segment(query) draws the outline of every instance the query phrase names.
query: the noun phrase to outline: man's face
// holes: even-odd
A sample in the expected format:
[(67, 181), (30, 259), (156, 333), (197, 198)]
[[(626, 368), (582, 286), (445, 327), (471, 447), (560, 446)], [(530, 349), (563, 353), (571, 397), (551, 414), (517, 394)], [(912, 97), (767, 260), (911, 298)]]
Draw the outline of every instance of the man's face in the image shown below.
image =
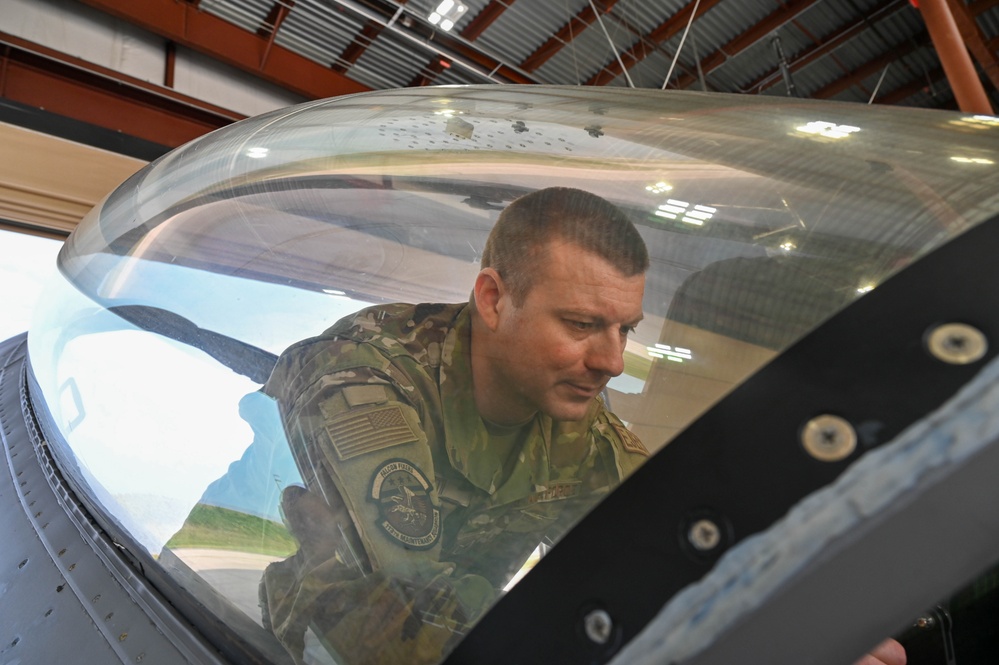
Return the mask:
[(508, 292), (502, 297), (496, 335), (500, 350), (495, 367), (500, 379), (497, 389), (503, 393), (503, 402), (510, 405), (508, 422), (523, 421), (539, 410), (556, 420), (579, 420), (584, 417), (590, 402), (604, 387), (610, 378), (623, 372), (623, 354), (627, 336), (642, 318), (642, 301), (645, 281), (643, 273), (627, 278), (605, 259), (572, 243), (556, 239), (548, 244), (546, 252), (542, 253), (538, 274), (520, 307), (516, 306)]

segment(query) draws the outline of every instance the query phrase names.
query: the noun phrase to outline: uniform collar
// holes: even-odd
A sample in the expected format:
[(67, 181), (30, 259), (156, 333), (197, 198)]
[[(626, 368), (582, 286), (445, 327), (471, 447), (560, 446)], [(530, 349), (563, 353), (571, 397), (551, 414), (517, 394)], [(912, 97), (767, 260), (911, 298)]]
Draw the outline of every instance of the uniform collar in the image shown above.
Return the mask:
[(492, 503), (501, 504), (520, 499), (531, 494), (548, 483), (550, 466), (548, 453), (551, 428), (551, 419), (539, 414), (528, 424), (526, 441), (509, 475), (504, 477), (504, 462), (490, 445), (486, 425), (475, 407), (471, 369), (471, 322), (470, 307), (466, 306), (459, 313), (443, 344), (440, 377), (440, 390), (447, 451), (452, 466), (474, 485), (490, 494)]

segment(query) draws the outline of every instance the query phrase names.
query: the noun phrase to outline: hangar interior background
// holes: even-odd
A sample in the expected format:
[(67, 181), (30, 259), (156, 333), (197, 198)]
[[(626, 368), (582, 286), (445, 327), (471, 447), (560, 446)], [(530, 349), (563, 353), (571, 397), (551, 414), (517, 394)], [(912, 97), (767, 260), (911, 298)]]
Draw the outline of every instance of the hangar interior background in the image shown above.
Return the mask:
[(921, 9), (914, 0), (467, 0), (448, 32), (430, 21), (439, 0), (0, 0), (0, 144), (8, 158), (0, 161), (0, 227), (63, 238), (96, 201), (142, 164), (189, 140), (237, 120), (301, 101), (382, 88), (477, 83), (533, 83), (646, 87), (773, 95), (931, 108), (956, 108), (955, 95), (923, 16), (931, 4), (947, 9), (966, 47), (989, 106), (999, 104), (999, 0), (923, 0)]

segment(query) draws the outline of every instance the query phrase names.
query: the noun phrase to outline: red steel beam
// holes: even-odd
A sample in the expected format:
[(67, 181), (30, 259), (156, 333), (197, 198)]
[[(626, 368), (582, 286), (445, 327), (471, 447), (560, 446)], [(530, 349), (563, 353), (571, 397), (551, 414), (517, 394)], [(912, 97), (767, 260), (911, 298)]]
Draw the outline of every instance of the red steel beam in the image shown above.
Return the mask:
[(446, 68), (445, 62), (442, 58), (438, 58), (428, 63), (410, 82), (406, 87), (418, 87), (430, 85), (436, 77), (436, 75), (440, 73)]
[[(792, 73), (801, 69), (830, 53), (865, 30), (874, 22), (890, 15), (908, 6), (906, 0), (882, 0), (879, 4), (867, 12), (867, 16), (853, 23), (843, 27), (828, 35), (813, 47), (802, 52), (789, 64), (789, 68)], [(761, 92), (783, 81), (778, 68), (773, 68), (765, 74), (759, 77), (743, 88), (740, 92)]]
[[(766, 37), (777, 28), (792, 20), (796, 16), (814, 4), (818, 0), (796, 0), (783, 5), (745, 32), (733, 39), (713, 53), (701, 60), (700, 69), (706, 75), (713, 71), (730, 59)], [(678, 88), (685, 88), (697, 81), (698, 76), (691, 74), (678, 78)]]
[(859, 83), (870, 76), (881, 71), (892, 63), (928, 44), (928, 34), (924, 31), (902, 45), (894, 48), (880, 57), (866, 63), (849, 74), (838, 79), (811, 94), (810, 97), (818, 99), (828, 99), (842, 92)]
[(343, 51), (333, 65), (333, 69), (341, 73), (345, 72), (350, 65), (355, 63), (363, 54), (367, 48), (383, 30), (385, 26), (375, 21), (369, 20), (358, 35), (354, 39)]
[(919, 78), (876, 99), (874, 103), (886, 105), (897, 105), (916, 94), (922, 92), (928, 92), (930, 83), (939, 81), (945, 78), (944, 69), (938, 68), (929, 72), (925, 76), (921, 74)]
[(175, 147), (213, 130), (246, 117), (176, 92), (168, 88), (152, 84), (1, 32), (0, 40), (4, 45), (0, 91), (2, 97), (70, 118), (170, 147)]
[(948, 80), (961, 110), (967, 113), (992, 114), (993, 110), (975, 69), (947, 0), (919, 0), (919, 9), (923, 17)]
[(165, 38), (226, 63), (298, 94), (311, 98), (322, 98), (371, 90), (367, 86), (349, 79), (329, 67), (325, 67), (278, 45), (273, 46), (265, 63), (263, 59), (268, 40), (222, 19), (200, 11), (192, 3), (172, 0), (80, 0), (84, 4), (136, 25)]
[(264, 68), (272, 48), (281, 25), (294, 4), (294, 0), (286, 0), (287, 4), (279, 2), (274, 4), (265, 19), (264, 24), (257, 31), (258, 36), (266, 39), (266, 46), (261, 60), (260, 67)]
[[(589, 5), (571, 19), (551, 37), (521, 63), (520, 68), (528, 72), (532, 72), (536, 70), (579, 34), (584, 31), (597, 19), (597, 15)], [(619, 0), (606, 0), (593, 3), (599, 7), (602, 13), (608, 13)]]
[(985, 12), (999, 5), (999, 0), (973, 0), (968, 6), (968, 10), (976, 17)]
[[(658, 44), (666, 41), (685, 29), (696, 6), (695, 20), (717, 5), (721, 0), (703, 0), (698, 4), (696, 0), (690, 2), (670, 18), (663, 22), (648, 34), (645, 39), (654, 43)], [(621, 74), (623, 69), (616, 58), (588, 81), (585, 85), (605, 85)], [(621, 54), (621, 61), (627, 61), (629, 68), (646, 57), (647, 52), (644, 47), (643, 40), (639, 41)]]
[(460, 33), (462, 37), (468, 40), (473, 41), (479, 37), (507, 8), (515, 2), (515, 0), (490, 0), (490, 2), (462, 29)]
[(984, 34), (966, 5), (955, 0), (949, 0), (948, 4), (962, 38), (968, 49), (980, 66), (994, 87), (999, 91), (999, 63), (988, 45)]

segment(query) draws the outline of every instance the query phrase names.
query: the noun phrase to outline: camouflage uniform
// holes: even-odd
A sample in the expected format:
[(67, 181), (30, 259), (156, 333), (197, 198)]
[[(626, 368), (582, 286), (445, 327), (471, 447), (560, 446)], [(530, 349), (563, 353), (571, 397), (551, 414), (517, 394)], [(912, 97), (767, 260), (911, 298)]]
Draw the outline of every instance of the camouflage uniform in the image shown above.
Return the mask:
[(302, 546), (293, 558), (272, 565), (263, 578), (262, 597), (271, 628), (296, 656), (302, 651), (301, 633), (310, 626), (328, 649), (348, 663), (437, 663), (540, 543), (553, 543), (605, 494), (641, 463), (648, 454), (639, 440), (596, 398), (581, 422), (555, 422), (541, 413), (523, 427), (490, 432), (474, 406), (470, 364), (470, 315), (468, 305), (394, 305), (371, 307), (342, 320), (320, 336), (295, 344), (282, 355), (264, 390), (278, 400), (292, 449), (310, 493), (338, 509), (342, 538), (315, 533), (321, 521), (291, 518), (302, 511), (285, 503), (285, 517)]

